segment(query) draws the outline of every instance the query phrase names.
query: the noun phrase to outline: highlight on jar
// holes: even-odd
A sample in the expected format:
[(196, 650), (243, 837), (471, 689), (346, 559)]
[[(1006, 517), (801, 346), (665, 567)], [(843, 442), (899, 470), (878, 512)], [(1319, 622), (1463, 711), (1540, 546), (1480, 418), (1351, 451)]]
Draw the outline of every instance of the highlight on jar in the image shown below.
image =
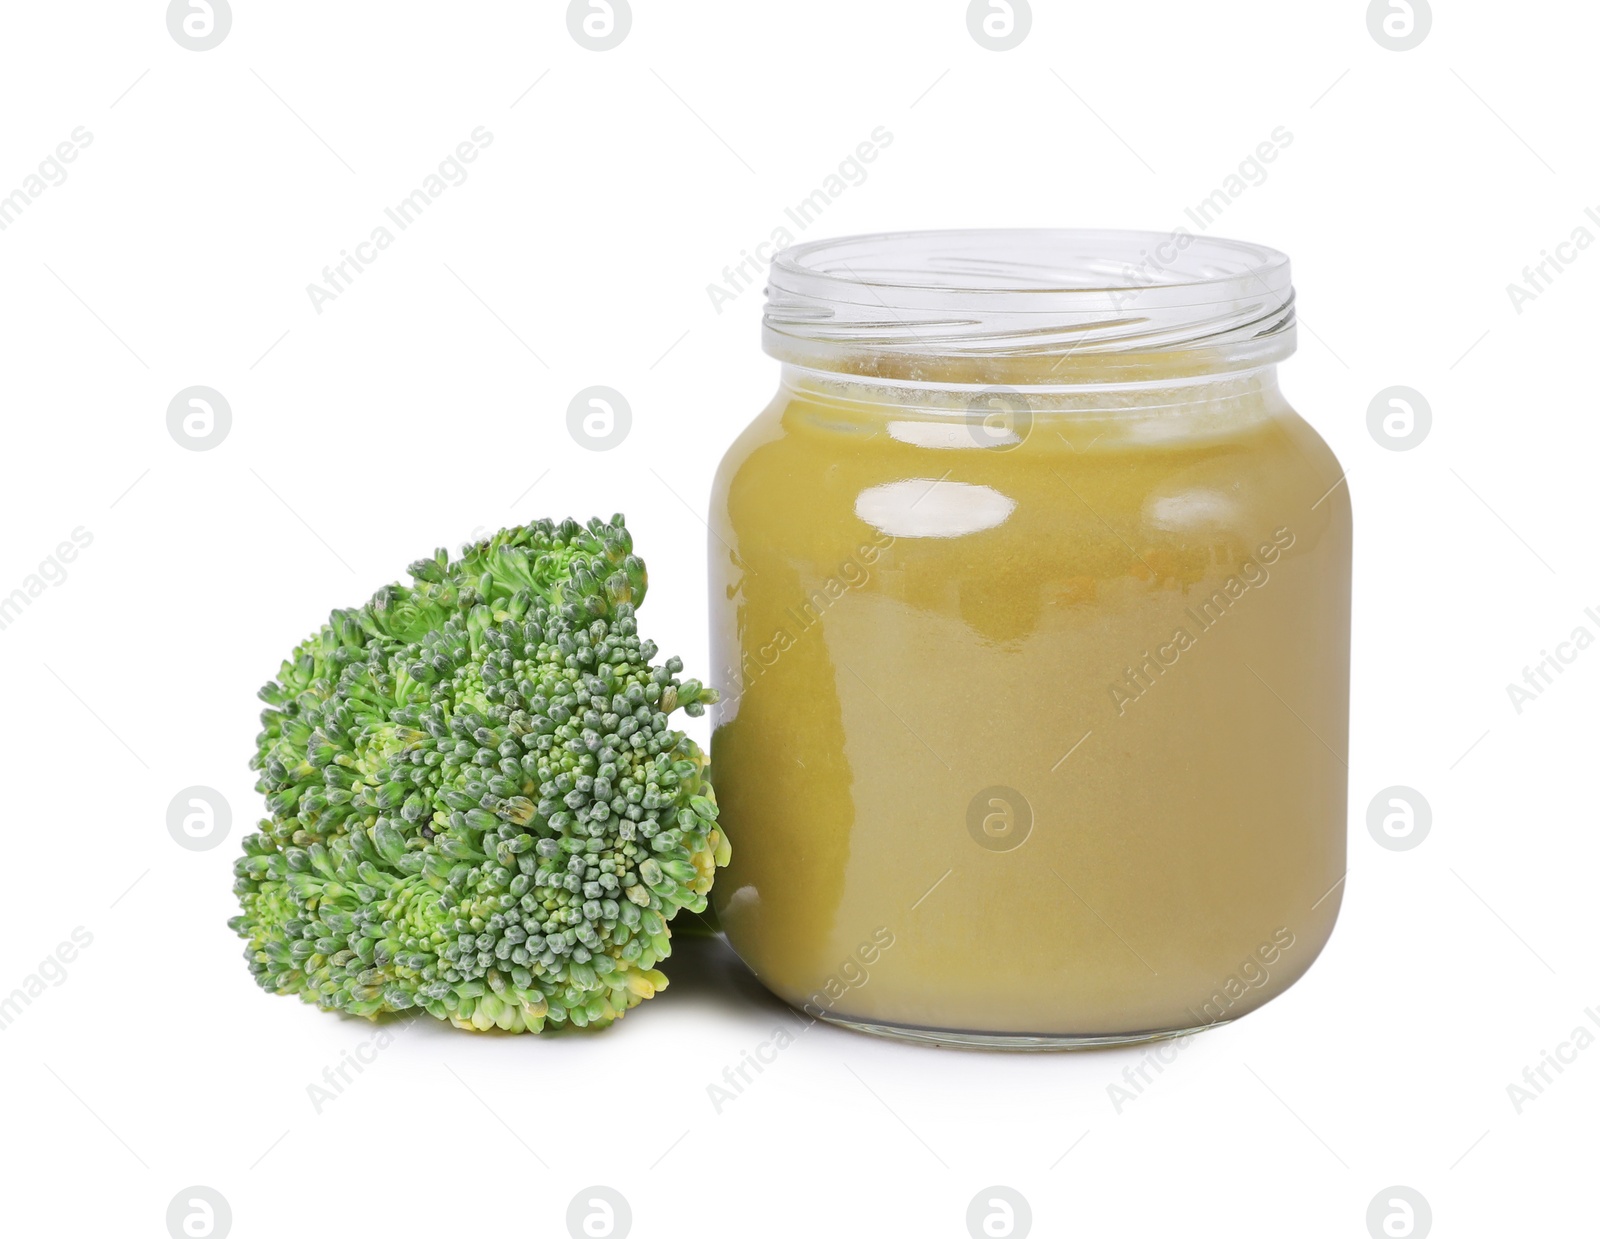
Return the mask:
[(777, 393), (725, 454), (711, 501), (712, 776), (732, 857), (709, 896), (727, 940), (768, 990), (821, 1019), (866, 1032), (943, 1045), (1024, 1049), (1075, 1048), (1176, 1036), (1238, 1019), (1284, 991), (1310, 967), (1334, 928), (1345, 865), (1352, 522), (1339, 462), (1281, 393), (1276, 369), (1295, 349), (1294, 294), (1284, 254), (1235, 241), (1112, 231), (1010, 230), (881, 234), (813, 242), (782, 251), (771, 265), (764, 347), (782, 365)]

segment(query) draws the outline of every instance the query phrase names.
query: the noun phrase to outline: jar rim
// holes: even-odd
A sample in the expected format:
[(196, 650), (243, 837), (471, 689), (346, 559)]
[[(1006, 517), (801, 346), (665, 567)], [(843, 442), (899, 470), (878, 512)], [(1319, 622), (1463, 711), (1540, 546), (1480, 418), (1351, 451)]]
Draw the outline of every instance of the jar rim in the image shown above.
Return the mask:
[(1255, 243), (1188, 233), (1085, 229), (964, 229), (863, 234), (807, 242), (782, 250), (771, 261), (763, 326), (765, 351), (785, 361), (853, 372), (895, 371), (916, 358), (1075, 359), (1102, 371), (1147, 364), (1157, 354), (1181, 369), (1228, 369), (1278, 360), (1293, 351), (1295, 314), (1288, 256)]

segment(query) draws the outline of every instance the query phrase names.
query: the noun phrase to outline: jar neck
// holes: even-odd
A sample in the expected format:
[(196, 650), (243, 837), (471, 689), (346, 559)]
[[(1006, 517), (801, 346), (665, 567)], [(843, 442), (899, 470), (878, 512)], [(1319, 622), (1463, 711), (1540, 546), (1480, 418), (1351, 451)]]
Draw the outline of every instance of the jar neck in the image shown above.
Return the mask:
[(1295, 347), (1294, 295), (1287, 256), (1261, 246), (1216, 237), (1091, 230), (1024, 229), (905, 232), (819, 240), (786, 249), (773, 258), (762, 325), (764, 350), (786, 364), (883, 380), (1023, 389), (1137, 384), (1265, 367), (1290, 355)]
[(988, 382), (983, 374), (973, 375), (969, 358), (933, 368), (920, 377), (881, 375), (784, 363), (780, 383), (787, 392), (805, 399), (897, 416), (912, 412), (933, 416), (985, 417), (995, 408), (1015, 407), (1033, 414), (1220, 417), (1232, 414), (1257, 414), (1286, 407), (1278, 385), (1276, 364), (1204, 372), (1158, 373), (1159, 369), (1133, 380), (1122, 369), (1092, 382), (1080, 372), (1072, 382)]

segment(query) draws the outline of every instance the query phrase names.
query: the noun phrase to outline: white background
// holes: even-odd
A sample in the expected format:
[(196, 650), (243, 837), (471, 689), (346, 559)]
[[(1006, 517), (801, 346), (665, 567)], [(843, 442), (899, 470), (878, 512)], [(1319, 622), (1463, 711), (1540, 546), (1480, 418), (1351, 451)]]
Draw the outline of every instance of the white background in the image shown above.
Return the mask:
[[(1590, 5), (1443, 4), (1414, 51), (1380, 47), (1358, 2), (1035, 4), (1031, 34), (1011, 52), (980, 47), (957, 0), (639, 4), (622, 45), (595, 53), (569, 36), (562, 3), (242, 3), (216, 49), (190, 52), (168, 35), (162, 2), (7, 5), (0, 34), (0, 196), (20, 187), (79, 125), (93, 142), (1, 232), (0, 596), (21, 587), (78, 527), (93, 540), (0, 635), (6, 816), (0, 997), (81, 926), (94, 941), (0, 1035), (8, 1233), (163, 1235), (173, 1195), (202, 1184), (228, 1200), (238, 1237), (361, 1232), (564, 1235), (567, 1202), (592, 1183), (624, 1193), (639, 1237), (699, 1234), (963, 1236), (973, 1195), (998, 1183), (1028, 1198), (1035, 1234), (1366, 1236), (1368, 1202), (1392, 1184), (1424, 1194), (1438, 1235), (1577, 1234), (1589, 1222), (1600, 1048), (1586, 1048), (1518, 1114), (1506, 1088), (1600, 1013), (1594, 953), (1594, 695), (1600, 652), (1586, 651), (1519, 714), (1505, 688), (1600, 608), (1593, 549), (1594, 331), (1600, 252), (1587, 250), (1519, 313), (1506, 287), (1600, 210), (1591, 63), (1600, 17)], [(894, 141), (803, 236), (963, 224), (1176, 227), (1281, 125), (1294, 140), (1211, 228), (1291, 253), (1305, 329), (1283, 385), (1347, 465), (1357, 520), (1350, 872), (1340, 928), (1308, 978), (1255, 1016), (1195, 1039), (1120, 1113), (1107, 1092), (1143, 1050), (1015, 1057), (907, 1047), (824, 1028), (806, 1032), (719, 1114), (706, 1087), (791, 1020), (714, 950), (684, 946), (670, 963), (674, 987), (600, 1038), (479, 1038), (429, 1025), (403, 1034), (318, 1113), (306, 1090), (375, 1032), (254, 988), (228, 930), (232, 857), (259, 810), (249, 770), (261, 681), (332, 605), (356, 604), (421, 553), (518, 519), (625, 511), (652, 572), (647, 630), (705, 672), (703, 510), (718, 454), (770, 395), (777, 367), (758, 350), (759, 282), (716, 312), (706, 292), (881, 125)], [(306, 290), (481, 125), (494, 137), (469, 172), (320, 314)], [(626, 394), (634, 429), (615, 451), (585, 451), (566, 431), (568, 400), (594, 383)], [(1432, 833), (1412, 851), (1382, 849), (1365, 828), (1368, 801), (1401, 783), (1432, 804)], [(191, 784), (216, 788), (234, 810), (223, 846), (190, 852), (167, 833), (167, 804)], [(186, 451), (167, 431), (168, 401), (195, 383), (225, 394), (233, 427), (212, 451)], [(1368, 402), (1396, 383), (1426, 395), (1433, 429), (1413, 451), (1388, 451), (1367, 431)]]

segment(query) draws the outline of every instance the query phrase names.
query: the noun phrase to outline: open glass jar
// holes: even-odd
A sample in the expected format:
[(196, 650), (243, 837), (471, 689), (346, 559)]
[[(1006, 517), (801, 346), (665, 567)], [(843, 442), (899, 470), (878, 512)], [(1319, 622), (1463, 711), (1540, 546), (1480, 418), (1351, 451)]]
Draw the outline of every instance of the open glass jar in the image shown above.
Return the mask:
[(771, 267), (763, 342), (784, 365), (779, 393), (725, 455), (711, 503), (712, 655), (724, 701), (715, 709), (712, 762), (734, 861), (713, 894), (729, 942), (769, 989), (815, 1016), (862, 1030), (947, 1044), (1050, 1049), (1172, 1036), (1236, 1018), (1285, 990), (1318, 955), (1336, 920), (1345, 862), (1351, 515), (1338, 461), (1279, 393), (1275, 364), (1294, 350), (1293, 294), (1285, 256), (1258, 246), (1210, 238), (1121, 232), (968, 231), (876, 235), (810, 243), (781, 252)]

